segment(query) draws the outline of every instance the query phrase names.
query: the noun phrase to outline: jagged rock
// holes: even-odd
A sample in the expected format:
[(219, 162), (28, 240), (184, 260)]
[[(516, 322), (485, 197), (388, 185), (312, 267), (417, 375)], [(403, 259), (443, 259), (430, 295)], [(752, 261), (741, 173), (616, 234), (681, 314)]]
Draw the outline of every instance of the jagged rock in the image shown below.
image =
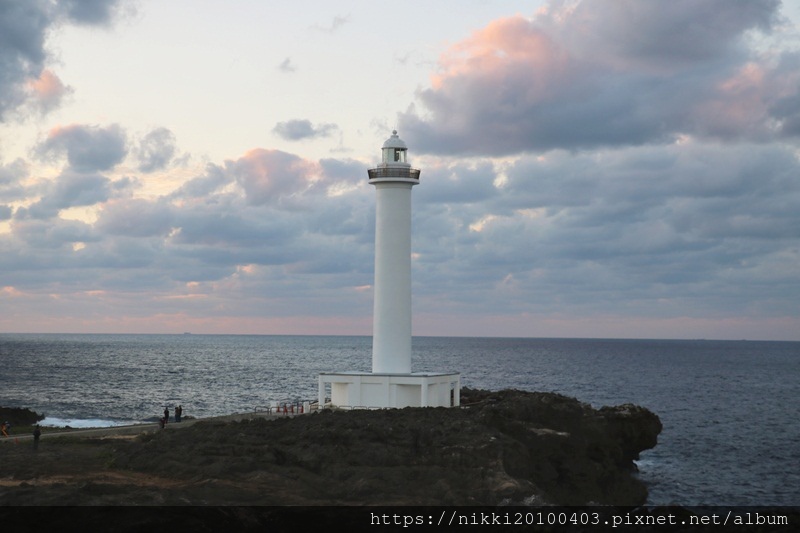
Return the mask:
[(45, 416), (37, 413), (29, 409), (24, 408), (0, 407), (0, 421), (5, 421), (9, 422), (14, 426), (26, 426), (34, 424), (45, 418)]

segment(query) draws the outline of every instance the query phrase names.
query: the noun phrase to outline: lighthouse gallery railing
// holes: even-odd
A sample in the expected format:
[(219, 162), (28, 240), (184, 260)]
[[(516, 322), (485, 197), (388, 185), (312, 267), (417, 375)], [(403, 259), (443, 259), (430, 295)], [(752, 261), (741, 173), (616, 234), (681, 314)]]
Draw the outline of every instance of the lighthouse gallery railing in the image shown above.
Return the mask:
[(378, 168), (368, 169), (369, 179), (386, 178), (392, 178), (396, 177), (405, 178), (409, 178), (419, 180), (420, 170), (411, 168), (395, 167), (382, 167)]

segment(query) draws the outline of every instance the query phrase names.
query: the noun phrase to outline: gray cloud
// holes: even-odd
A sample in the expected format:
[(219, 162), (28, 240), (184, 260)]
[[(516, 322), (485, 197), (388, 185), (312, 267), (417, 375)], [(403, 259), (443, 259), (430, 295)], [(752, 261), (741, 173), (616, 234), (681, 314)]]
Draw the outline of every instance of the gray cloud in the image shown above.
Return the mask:
[[(52, 267), (58, 268), (64, 264), (58, 257), (66, 247), (78, 242), (92, 242), (97, 240), (98, 236), (90, 225), (80, 221), (56, 219), (46, 221), (44, 220), (31, 219), (18, 222), (15, 226), (15, 235), (26, 244), (26, 248), (30, 253), (29, 259), (36, 258), (40, 260), (53, 261)], [(23, 269), (27, 267), (33, 270), (39, 270), (46, 265), (30, 262), (20, 265)], [(43, 253), (47, 255), (39, 255)]]
[(320, 164), (326, 177), (333, 183), (354, 182), (362, 182), (366, 179), (368, 166), (360, 162), (349, 159), (343, 159), (327, 158), (320, 160)]
[(778, 11), (781, 5), (781, 0), (755, 0), (747, 2), (731, 2), (727, 0), (678, 0), (666, 3), (635, 2), (622, 3), (611, 0), (581, 1), (572, 12), (561, 11), (557, 4), (551, 2), (549, 9), (538, 21), (575, 54), (586, 53), (607, 63), (627, 64), (631, 62), (642, 68), (651, 69), (681, 70), (689, 66), (713, 65), (719, 61), (737, 61), (746, 46), (744, 33), (753, 28), (768, 33), (778, 21)]
[[(732, 287), (730, 279), (745, 279), (762, 269), (782, 269), (784, 273), (776, 282), (783, 290), (793, 292), (790, 284), (799, 281), (797, 275), (787, 275), (800, 238), (800, 218), (789, 206), (800, 199), (800, 182), (792, 175), (798, 168), (797, 158), (786, 148), (747, 145), (734, 152), (714, 146), (669, 147), (649, 150), (626, 150), (602, 155), (591, 155), (522, 160), (508, 170), (509, 181), (488, 211), (498, 217), (487, 221), (478, 249), (489, 259), (518, 258), (497, 271), (528, 280), (519, 289), (553, 291), (559, 300), (584, 305), (642, 302), (694, 300), (694, 294), (703, 293), (709, 300), (698, 304), (698, 309), (723, 308), (728, 299), (738, 299), (742, 303), (765, 299), (758, 281)], [(518, 261), (525, 255), (514, 248), (533, 250), (529, 263)]]
[(350, 16), (349, 14), (346, 16), (340, 16), (338, 15), (333, 18), (329, 26), (325, 26), (317, 25), (313, 26), (314, 29), (328, 33), (333, 33), (340, 29), (341, 27), (350, 22)]
[(0, 66), (0, 120), (2, 120), (7, 112), (19, 106), (25, 100), (25, 81), (36, 78), (42, 69), (45, 57), (44, 44), (45, 33), (52, 21), (43, 2), (21, 2), (5, 1), (0, 3)]
[[(430, 87), (420, 91), (416, 104), (400, 115), (399, 126), (412, 151), (464, 155), (458, 159), (421, 157), (422, 179), (413, 194), (413, 268), (415, 317), (480, 317), (480, 323), (512, 317), (619, 317), (626, 319), (779, 320), (795, 324), (800, 313), (800, 179), (800, 165), (793, 142), (800, 131), (800, 55), (783, 47), (754, 46), (753, 34), (774, 32), (778, 1), (680, 0), (666, 3), (596, 1), (551, 2), (533, 18), (516, 17), (493, 22), (443, 55)], [(183, 316), (257, 319), (292, 315), (369, 321), (374, 237), (374, 189), (366, 184), (366, 163), (346, 158), (309, 159), (279, 150), (257, 149), (220, 164), (211, 164), (162, 198), (134, 198), (138, 177), (115, 178), (111, 171), (125, 159), (129, 145), (122, 126), (73, 125), (55, 129), (36, 149), (42, 158), (66, 158), (66, 168), (53, 180), (38, 178), (24, 160), (0, 163), (0, 266), (5, 292), (40, 306), (30, 316), (150, 317), (173, 313)], [(107, 24), (118, 10), (119, 2), (0, 2), (0, 117), (57, 107), (70, 90), (47, 66), (44, 36), (58, 24)], [(175, 164), (176, 139), (168, 129), (159, 127), (133, 143), (131, 156), (139, 174), (161, 170), (170, 184), (182, 178)], [(329, 136), (338, 126), (298, 119), (276, 124), (274, 132), (289, 141)], [(64, 209), (91, 207), (97, 219), (69, 220)], [(278, 68), (287, 73), (295, 68), (289, 57)], [(340, 17), (326, 30), (334, 31), (348, 20)]]
[[(159, 291), (167, 295), (185, 290), (186, 284), (197, 284), (210, 301), (246, 298), (248, 306), (264, 298), (281, 299), (281, 313), (291, 308), (302, 312), (304, 303), (317, 298), (316, 310), (324, 314), (341, 310), (340, 290), (370, 283), (370, 257), (372, 229), (370, 191), (351, 189), (352, 171), (365, 176), (364, 165), (354, 161), (326, 160), (324, 166), (280, 151), (255, 150), (223, 166), (209, 165), (204, 173), (171, 194), (158, 199), (120, 197), (114, 183), (101, 176), (67, 172), (41, 190), (42, 199), (17, 215), (10, 234), (0, 234), (1, 267), (7, 275), (3, 282), (23, 290), (94, 291), (114, 291), (122, 306), (125, 293)], [(91, 204), (99, 207), (97, 220), (92, 223), (68, 224), (57, 216), (59, 208)], [(161, 301), (155, 308), (185, 310), (182, 299)], [(325, 194), (327, 188), (338, 190), (337, 183), (347, 184), (333, 200)], [(147, 302), (139, 298), (137, 308), (147, 308)], [(359, 307), (370, 302), (358, 296)], [(64, 275), (65, 268), (74, 272)]]
[(530, 20), (520, 17), (498, 20), (463, 42), (457, 44), (442, 58), (433, 86), (418, 93), (422, 108), (413, 107), (399, 116), (399, 125), (411, 142), (432, 153), (503, 155), (532, 151), (668, 143), (685, 134), (724, 140), (763, 140), (782, 135), (794, 135), (799, 89), (794, 81), (800, 73), (800, 65), (791, 54), (772, 52), (770, 57), (748, 46), (747, 35), (750, 30), (769, 32), (778, 16), (779, 1), (767, 0), (742, 3), (724, 1), (621, 4), (612, 0), (578, 2), (572, 10), (552, 1), (547, 10)]
[(59, 0), (56, 5), (57, 12), (71, 22), (86, 25), (107, 25), (112, 21), (120, 6), (121, 0)]
[(28, 177), (29, 171), (27, 162), (21, 159), (18, 159), (6, 165), (0, 165), (0, 202), (10, 202), (16, 200), (22, 199), (28, 196), (30, 188), (23, 184), (23, 180)]
[[(292, 252), (292, 242), (304, 228), (290, 215), (277, 216), (273, 211), (267, 211), (271, 216), (262, 218), (255, 216), (258, 210), (236, 213), (221, 210), (215, 205), (202, 205), (181, 211), (176, 218), (181, 231), (172, 238), (173, 242), (180, 245), (191, 245), (197, 253), (201, 247), (206, 257), (223, 253), (217, 260), (229, 264), (256, 262), (268, 264), (283, 264), (297, 259)], [(263, 256), (268, 248), (268, 258)], [(228, 258), (224, 254), (231, 254)]]
[(95, 126), (77, 125), (70, 125), (52, 130), (47, 138), (36, 150), (44, 157), (66, 153), (70, 168), (76, 171), (88, 173), (109, 170), (122, 161), (127, 154), (126, 137), (124, 132), (119, 125), (113, 125), (103, 128)]
[(42, 219), (56, 216), (60, 210), (72, 207), (91, 206), (105, 201), (112, 196), (112, 181), (102, 175), (77, 173), (66, 171), (57, 178), (46, 183), (41, 199), (31, 205), (27, 209), (21, 208), (18, 212), (18, 216), (22, 218), (30, 217)]
[(234, 182), (234, 178), (230, 174), (226, 173), (224, 168), (213, 164), (208, 164), (203, 175), (195, 177), (187, 181), (175, 191), (167, 196), (171, 199), (198, 198), (209, 196), (230, 183)]
[(308, 119), (294, 119), (286, 122), (278, 122), (272, 130), (277, 134), (284, 139), (293, 141), (311, 138), (326, 137), (339, 128), (334, 124), (321, 124), (315, 127)]
[(279, 64), (278, 68), (281, 72), (288, 73), (292, 73), (297, 70), (296, 66), (293, 64), (291, 58), (287, 57)]
[(169, 129), (161, 127), (153, 130), (144, 136), (135, 152), (139, 162), (138, 169), (147, 173), (165, 168), (172, 160), (175, 155), (176, 149), (176, 140), (174, 135)]
[[(118, 0), (67, 0), (56, 2), (44, 0), (16, 1), (12, 0), (2, 0), (0, 7), (0, 121), (6, 118), (10, 112), (20, 107), (30, 95), (28, 84), (41, 80), (48, 54), (45, 48), (46, 35), (53, 27), (65, 22), (90, 25), (103, 24), (110, 22), (120, 3)], [(56, 85), (51, 83), (49, 92), (35, 91), (39, 97), (48, 96), (44, 100), (40, 100), (40, 110), (48, 110), (55, 106), (66, 88), (58, 92)]]
[(492, 184), (498, 173), (491, 161), (483, 161), (474, 165), (468, 165), (456, 163), (443, 167), (425, 169), (423, 176), (426, 187), (421, 189), (416, 196), (418, 202), (427, 202), (453, 204), (476, 203), (484, 204), (497, 194), (497, 189)]
[(172, 229), (174, 218), (173, 208), (165, 202), (153, 202), (140, 199), (127, 199), (105, 204), (98, 217), (95, 227), (104, 234), (108, 235), (134, 237), (166, 236)]
[[(533, 314), (581, 316), (606, 315), (653, 317), (797, 316), (798, 308), (800, 229), (800, 163), (790, 147), (745, 143), (732, 150), (722, 145), (690, 142), (577, 153), (560, 151), (508, 161), (430, 162), (423, 166), (422, 182), (414, 191), (413, 239), (415, 312), (428, 315), (487, 316)], [(169, 196), (153, 199), (123, 199), (105, 177), (64, 173), (29, 210), (52, 215), (48, 218), (15, 217), (11, 233), (0, 235), (0, 263), (7, 285), (40, 290), (43, 278), (59, 285), (59, 291), (87, 289), (148, 294), (153, 290), (174, 299), (152, 301), (152, 312), (213, 313), (212, 308), (262, 316), (292, 312), (321, 316), (346, 308), (369, 314), (371, 293), (353, 288), (372, 284), (374, 192), (366, 183), (365, 164), (350, 160), (325, 159), (316, 163), (285, 152), (256, 149), (222, 167), (214, 165)], [(66, 221), (54, 215), (59, 207), (96, 204), (100, 209), (94, 223)]]

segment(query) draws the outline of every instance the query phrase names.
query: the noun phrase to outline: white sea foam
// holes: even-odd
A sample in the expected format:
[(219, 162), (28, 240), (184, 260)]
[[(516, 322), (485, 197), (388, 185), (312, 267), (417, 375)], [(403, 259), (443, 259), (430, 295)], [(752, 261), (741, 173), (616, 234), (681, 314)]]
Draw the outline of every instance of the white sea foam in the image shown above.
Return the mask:
[(45, 427), (64, 427), (68, 426), (74, 428), (91, 428), (112, 427), (136, 424), (136, 422), (132, 421), (116, 421), (100, 419), (67, 419), (52, 417), (47, 417), (38, 424)]

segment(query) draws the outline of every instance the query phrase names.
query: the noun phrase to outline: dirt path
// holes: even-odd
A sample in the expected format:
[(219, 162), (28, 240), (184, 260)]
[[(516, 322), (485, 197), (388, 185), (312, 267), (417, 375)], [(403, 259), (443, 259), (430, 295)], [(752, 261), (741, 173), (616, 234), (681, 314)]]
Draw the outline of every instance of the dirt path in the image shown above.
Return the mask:
[[(42, 433), (40, 439), (50, 439), (62, 437), (82, 437), (133, 436), (148, 432), (161, 431), (160, 425), (156, 423), (141, 424), (96, 428), (91, 428), (68, 430), (57, 430), (48, 431), (48, 427), (41, 427)], [(175, 430), (188, 427), (203, 421), (235, 421), (258, 418), (273, 419), (297, 415), (272, 414), (265, 411), (259, 411), (250, 413), (239, 413), (213, 417), (185, 419), (179, 423), (173, 422), (166, 425), (164, 430)], [(13, 443), (33, 440), (32, 434), (21, 434), (0, 438), (0, 443)]]

